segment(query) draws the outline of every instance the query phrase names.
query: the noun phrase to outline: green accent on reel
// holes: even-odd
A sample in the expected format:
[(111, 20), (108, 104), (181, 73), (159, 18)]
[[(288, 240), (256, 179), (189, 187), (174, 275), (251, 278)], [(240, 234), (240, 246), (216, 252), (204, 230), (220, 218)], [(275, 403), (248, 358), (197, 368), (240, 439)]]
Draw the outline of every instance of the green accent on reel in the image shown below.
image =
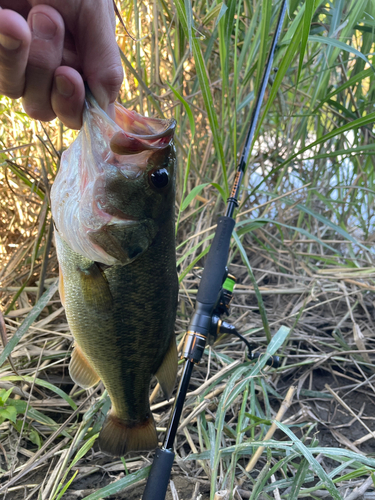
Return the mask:
[(229, 277), (227, 277), (223, 285), (223, 288), (228, 291), (232, 293), (233, 293), (234, 287), (236, 283), (237, 282), (233, 279)]

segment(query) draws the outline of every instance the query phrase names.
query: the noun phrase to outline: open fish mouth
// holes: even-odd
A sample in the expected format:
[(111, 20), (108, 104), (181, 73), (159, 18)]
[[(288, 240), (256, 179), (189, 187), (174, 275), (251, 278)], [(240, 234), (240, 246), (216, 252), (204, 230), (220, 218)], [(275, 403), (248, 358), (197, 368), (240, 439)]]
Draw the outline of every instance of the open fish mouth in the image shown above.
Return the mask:
[(115, 117), (114, 121), (99, 107), (90, 91), (87, 91), (84, 115), (84, 126), (86, 117), (86, 126), (91, 129), (94, 140), (98, 140), (98, 131), (104, 140), (101, 154), (103, 161), (109, 165), (113, 165), (129, 180), (137, 178), (146, 168), (148, 160), (153, 151), (162, 150), (170, 146), (173, 141), (176, 121), (143, 116), (134, 111), (129, 110), (115, 101)]
[(175, 120), (163, 120), (155, 118), (147, 118), (140, 115), (134, 111), (130, 111), (120, 105), (115, 105), (116, 122), (122, 129), (114, 134), (110, 141), (110, 147), (113, 152), (122, 155), (130, 155), (139, 153), (143, 151), (149, 151), (162, 149), (168, 146), (173, 138), (175, 127)]
[(73, 144), (63, 154), (60, 169), (53, 186), (51, 196), (53, 217), (58, 232), (72, 250), (92, 260), (108, 265), (119, 264), (119, 258), (107, 253), (101, 242), (105, 239), (99, 237), (100, 231), (108, 234), (108, 230), (117, 226), (126, 229), (141, 224), (144, 218), (143, 214), (132, 215), (126, 208), (122, 210), (123, 200), (117, 206), (115, 201), (122, 197), (119, 186), (136, 180), (152, 167), (155, 157), (163, 159), (171, 148), (176, 124), (175, 120), (167, 120), (145, 117), (123, 107), (119, 103), (115, 103), (115, 120), (111, 119), (99, 106), (89, 90), (87, 90), (82, 129)]

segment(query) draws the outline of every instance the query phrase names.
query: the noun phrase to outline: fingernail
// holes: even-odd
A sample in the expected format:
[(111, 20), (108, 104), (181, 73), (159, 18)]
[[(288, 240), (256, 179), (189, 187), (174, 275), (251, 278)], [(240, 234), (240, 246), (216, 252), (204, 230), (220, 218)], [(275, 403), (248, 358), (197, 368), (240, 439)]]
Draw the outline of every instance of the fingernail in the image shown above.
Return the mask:
[(31, 28), (35, 37), (45, 40), (49, 40), (53, 38), (56, 34), (57, 28), (56, 24), (46, 15), (42, 13), (34, 13), (31, 18)]
[(0, 43), (5, 49), (10, 50), (15, 50), (19, 48), (22, 42), (22, 41), (6, 35), (2, 34), (0, 34)]
[(74, 85), (65, 77), (61, 75), (55, 77), (56, 86), (57, 90), (63, 97), (68, 98), (72, 96), (74, 92)]

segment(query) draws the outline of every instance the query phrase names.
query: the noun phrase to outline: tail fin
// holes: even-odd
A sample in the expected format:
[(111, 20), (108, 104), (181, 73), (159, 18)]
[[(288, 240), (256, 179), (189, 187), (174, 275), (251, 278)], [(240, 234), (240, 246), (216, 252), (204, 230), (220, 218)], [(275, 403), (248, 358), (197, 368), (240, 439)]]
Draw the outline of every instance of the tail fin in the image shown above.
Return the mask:
[(152, 450), (157, 447), (158, 443), (156, 429), (152, 415), (147, 418), (144, 422), (134, 425), (130, 425), (119, 418), (111, 411), (108, 415), (99, 436), (99, 446), (102, 452), (115, 456), (122, 456), (131, 451), (141, 451)]

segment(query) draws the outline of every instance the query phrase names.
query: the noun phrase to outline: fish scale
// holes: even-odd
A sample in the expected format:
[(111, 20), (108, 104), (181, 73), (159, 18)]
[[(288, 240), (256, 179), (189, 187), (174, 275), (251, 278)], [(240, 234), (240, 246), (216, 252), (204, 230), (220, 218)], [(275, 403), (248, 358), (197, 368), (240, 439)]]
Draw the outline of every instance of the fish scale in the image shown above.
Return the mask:
[[(170, 343), (174, 325), (177, 296), (177, 287), (175, 269), (175, 253), (166, 251), (162, 238), (156, 240), (145, 254), (128, 266), (114, 266), (99, 272), (103, 281), (99, 281), (88, 298), (81, 281), (85, 281), (84, 270), (95, 264), (74, 252), (58, 237), (59, 261), (64, 278), (65, 304), (68, 321), (75, 338), (100, 378), (104, 381), (118, 416), (123, 420), (135, 422), (142, 420), (149, 413), (148, 392), (151, 376), (157, 372)], [(165, 289), (174, 290), (174, 293), (162, 293)], [(169, 332), (169, 336), (161, 335), (165, 331)], [(101, 340), (93, 343), (92, 338)], [(108, 289), (104, 288), (106, 280)], [(168, 228), (163, 227), (163, 233)]]

